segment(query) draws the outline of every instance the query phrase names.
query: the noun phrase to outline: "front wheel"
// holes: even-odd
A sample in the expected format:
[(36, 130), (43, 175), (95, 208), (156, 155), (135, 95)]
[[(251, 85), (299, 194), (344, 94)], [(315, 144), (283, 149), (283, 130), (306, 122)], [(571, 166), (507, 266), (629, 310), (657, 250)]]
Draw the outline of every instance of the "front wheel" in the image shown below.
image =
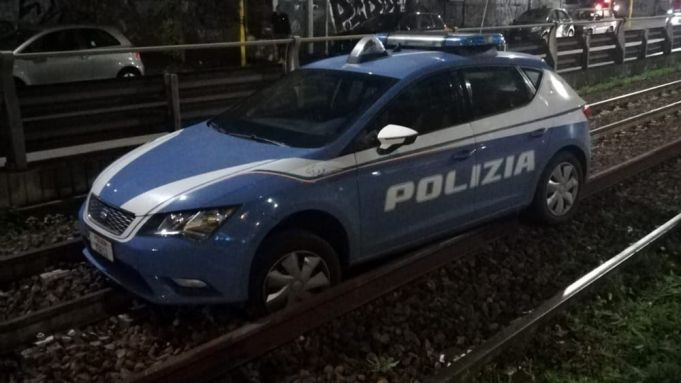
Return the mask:
[(295, 304), (338, 283), (341, 278), (340, 265), (336, 251), (327, 241), (312, 233), (303, 230), (291, 229), (277, 233), (266, 239), (256, 257), (253, 266), (249, 290), (249, 301), (250, 311), (257, 316), (275, 312)]
[(535, 219), (541, 222), (549, 224), (559, 224), (568, 221), (574, 214), (579, 201), (579, 197), (584, 183), (584, 170), (579, 160), (570, 152), (560, 152), (552, 159), (542, 173), (530, 210)]

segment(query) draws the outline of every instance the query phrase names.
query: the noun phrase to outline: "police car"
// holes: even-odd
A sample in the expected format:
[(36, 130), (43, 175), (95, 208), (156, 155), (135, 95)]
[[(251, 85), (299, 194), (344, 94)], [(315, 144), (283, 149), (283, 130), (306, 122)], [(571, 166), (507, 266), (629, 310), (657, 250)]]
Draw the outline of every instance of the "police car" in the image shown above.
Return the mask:
[(264, 312), (278, 310), (338, 283), (346, 268), (512, 213), (528, 210), (546, 223), (560, 223), (573, 216), (589, 165), (590, 141), (585, 102), (539, 58), (496, 49), (504, 44), (502, 35), (421, 35), (399, 34), (364, 37), (349, 55), (325, 59), (299, 69), (209, 121), (163, 136), (121, 157), (98, 176), (80, 213), (81, 228), (87, 244), (83, 254), (106, 275), (134, 293), (156, 303), (181, 304), (246, 302)]

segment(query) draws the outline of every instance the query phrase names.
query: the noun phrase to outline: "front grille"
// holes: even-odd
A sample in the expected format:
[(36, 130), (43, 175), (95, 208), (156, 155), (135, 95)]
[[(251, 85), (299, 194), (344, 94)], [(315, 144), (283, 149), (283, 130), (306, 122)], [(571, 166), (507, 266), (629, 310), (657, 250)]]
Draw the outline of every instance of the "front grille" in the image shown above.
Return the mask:
[(125, 231), (135, 218), (134, 214), (123, 210), (112, 207), (106, 204), (93, 195), (91, 195), (88, 207), (88, 216), (98, 224), (112, 233), (117, 235), (121, 235)]

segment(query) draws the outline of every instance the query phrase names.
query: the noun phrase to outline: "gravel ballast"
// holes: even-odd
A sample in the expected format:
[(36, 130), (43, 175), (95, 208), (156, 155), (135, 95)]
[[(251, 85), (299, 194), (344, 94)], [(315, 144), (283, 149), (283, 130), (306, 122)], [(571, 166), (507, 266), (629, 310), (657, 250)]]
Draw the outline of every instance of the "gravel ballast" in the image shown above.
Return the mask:
[(0, 216), (0, 258), (6, 257), (33, 250), (60, 242), (78, 237), (77, 224), (75, 216), (70, 216), (58, 214), (49, 214), (39, 218), (31, 216), (23, 220), (13, 215)]

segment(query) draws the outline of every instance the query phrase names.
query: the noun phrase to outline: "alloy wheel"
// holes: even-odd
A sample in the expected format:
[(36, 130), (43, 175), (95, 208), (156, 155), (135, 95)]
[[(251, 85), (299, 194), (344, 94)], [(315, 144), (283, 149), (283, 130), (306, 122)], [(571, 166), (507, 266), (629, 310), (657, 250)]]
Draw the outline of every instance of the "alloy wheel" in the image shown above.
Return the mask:
[(263, 286), (263, 299), (269, 312), (273, 312), (289, 306), (310, 297), (310, 296), (327, 288), (331, 285), (331, 280), (329, 267), (322, 257), (314, 253), (301, 250), (285, 254), (271, 267), (266, 276)]
[(579, 191), (579, 178), (577, 170), (574, 165), (568, 162), (563, 162), (554, 168), (549, 178), (547, 188), (546, 202), (549, 210), (554, 216), (562, 216), (568, 213), (574, 205)]

